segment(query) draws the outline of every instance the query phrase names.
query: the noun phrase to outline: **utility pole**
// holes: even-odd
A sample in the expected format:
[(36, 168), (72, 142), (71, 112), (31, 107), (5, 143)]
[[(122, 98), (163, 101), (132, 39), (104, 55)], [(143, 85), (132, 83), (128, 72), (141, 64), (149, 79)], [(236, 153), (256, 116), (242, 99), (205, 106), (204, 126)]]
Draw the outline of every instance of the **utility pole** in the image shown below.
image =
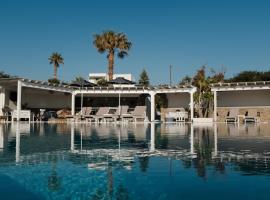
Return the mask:
[(170, 74), (169, 72), (170, 76), (170, 86), (172, 86), (172, 73), (171, 75), (172, 69), (172, 65), (169, 66), (169, 70)]

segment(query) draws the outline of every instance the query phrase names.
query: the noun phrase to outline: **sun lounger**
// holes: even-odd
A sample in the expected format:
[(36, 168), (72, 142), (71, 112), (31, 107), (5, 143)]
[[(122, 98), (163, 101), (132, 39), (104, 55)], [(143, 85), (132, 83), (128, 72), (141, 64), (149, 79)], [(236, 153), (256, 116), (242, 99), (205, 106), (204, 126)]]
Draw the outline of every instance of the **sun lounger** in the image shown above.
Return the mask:
[(104, 119), (104, 115), (109, 114), (110, 107), (100, 107), (97, 112), (96, 115), (94, 115), (95, 122), (101, 122), (99, 121)]
[(85, 111), (83, 116), (87, 121), (91, 121), (95, 120), (94, 116), (96, 115), (94, 115), (95, 109), (92, 107), (85, 107)]
[(146, 116), (146, 106), (136, 106), (133, 112), (132, 113), (122, 114), (122, 118), (125, 119), (131, 119), (136, 122), (137, 122), (138, 119), (142, 119), (145, 120)]
[(119, 106), (121, 107), (111, 108), (110, 109), (108, 114), (104, 114), (103, 117), (104, 115), (104, 120), (106, 121), (110, 120), (113, 121), (117, 121), (117, 119), (122, 119), (120, 120), (124, 119), (121, 117), (126, 114), (127, 114), (128, 110), (128, 106)]
[(226, 123), (230, 122), (234, 122), (234, 123), (238, 121), (238, 116), (239, 112), (238, 108), (231, 108), (229, 112), (229, 114), (226, 118), (225, 121)]
[(250, 122), (254, 123), (259, 122), (259, 117), (257, 115), (257, 110), (253, 109), (248, 111), (248, 116), (245, 116), (244, 121), (245, 123)]

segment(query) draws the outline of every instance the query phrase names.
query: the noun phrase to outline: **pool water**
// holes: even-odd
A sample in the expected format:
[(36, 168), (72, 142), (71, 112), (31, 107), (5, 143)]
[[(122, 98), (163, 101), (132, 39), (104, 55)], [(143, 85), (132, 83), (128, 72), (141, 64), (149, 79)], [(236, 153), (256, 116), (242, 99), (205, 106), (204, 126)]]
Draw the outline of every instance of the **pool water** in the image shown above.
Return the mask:
[(246, 199), (270, 199), (270, 125), (265, 124), (257, 125), (216, 124), (212, 125), (167, 124), (43, 124), (13, 123), (15, 124), (0, 124), (0, 199), (91, 199), (95, 200), (104, 199), (143, 199), (209, 199)]

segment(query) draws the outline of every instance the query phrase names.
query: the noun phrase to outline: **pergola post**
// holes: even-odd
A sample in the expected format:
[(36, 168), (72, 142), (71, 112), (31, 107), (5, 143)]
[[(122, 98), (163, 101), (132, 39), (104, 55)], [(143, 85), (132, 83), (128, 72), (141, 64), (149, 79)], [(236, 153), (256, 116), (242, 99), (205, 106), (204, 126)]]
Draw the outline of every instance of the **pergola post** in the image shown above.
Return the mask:
[(193, 121), (194, 115), (194, 103), (193, 96), (194, 92), (190, 92), (190, 113), (191, 123)]
[(194, 128), (192, 123), (190, 126), (190, 153), (193, 154), (194, 154)]
[(151, 92), (150, 95), (151, 100), (150, 98), (151, 110), (151, 116), (150, 119), (151, 117), (150, 121), (152, 122), (155, 121), (155, 92)]
[(22, 88), (22, 84), (21, 80), (18, 80), (17, 89), (17, 122), (21, 121), (20, 120), (21, 105)]
[(217, 136), (218, 138), (217, 133), (217, 125), (215, 122), (214, 127), (214, 156), (217, 156), (218, 152), (218, 146), (217, 145), (218, 140)]
[(74, 116), (75, 114), (75, 94), (73, 91), (72, 94), (71, 99), (72, 97), (71, 102), (71, 115)]
[(155, 150), (155, 124), (153, 123), (151, 123), (150, 129), (151, 127), (150, 133), (151, 131), (150, 147), (150, 152), (154, 152)]
[(214, 105), (213, 118), (216, 123), (217, 119), (217, 91), (215, 90), (213, 91), (214, 99)]
[(0, 114), (2, 115), (5, 113), (2, 113), (2, 109), (4, 108), (5, 104), (5, 90), (1, 85), (0, 87)]
[(71, 126), (71, 150), (73, 153), (74, 149), (74, 123), (72, 123)]
[(15, 159), (16, 163), (20, 161), (20, 123), (16, 123), (16, 144), (15, 155)]

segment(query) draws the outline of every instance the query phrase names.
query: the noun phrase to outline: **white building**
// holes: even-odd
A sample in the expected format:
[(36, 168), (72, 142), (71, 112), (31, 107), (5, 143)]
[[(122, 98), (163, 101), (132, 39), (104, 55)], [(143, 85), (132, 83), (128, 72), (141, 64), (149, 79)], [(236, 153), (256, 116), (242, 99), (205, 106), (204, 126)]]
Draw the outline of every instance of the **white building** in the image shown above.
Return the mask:
[[(97, 84), (97, 81), (101, 79), (104, 79), (108, 81), (109, 79), (109, 77), (107, 73), (89, 73), (89, 82), (96, 84)], [(130, 74), (113, 74), (113, 79), (115, 79), (119, 77), (121, 77), (130, 81), (132, 81), (132, 75)]]

